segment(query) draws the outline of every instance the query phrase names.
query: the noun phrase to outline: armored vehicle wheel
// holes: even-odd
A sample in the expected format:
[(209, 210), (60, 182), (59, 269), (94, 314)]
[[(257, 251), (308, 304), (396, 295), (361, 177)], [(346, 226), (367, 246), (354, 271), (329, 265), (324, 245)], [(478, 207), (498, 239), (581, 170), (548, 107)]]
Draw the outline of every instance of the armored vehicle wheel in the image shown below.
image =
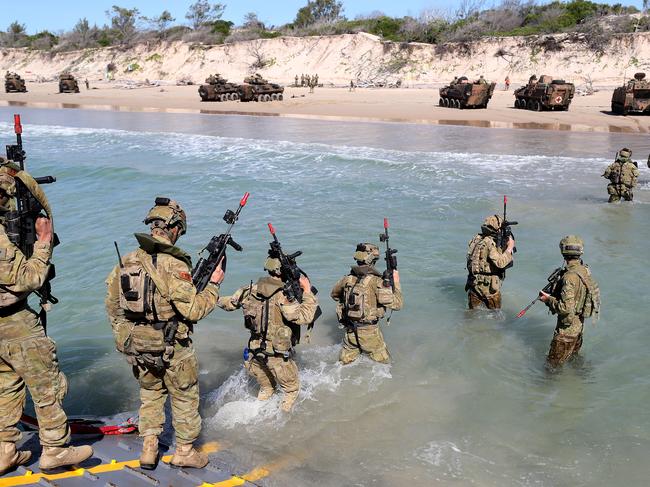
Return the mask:
[(278, 95), (275, 93), (271, 95), (271, 100), (273, 101), (277, 101), (278, 99)]
[(535, 100), (533, 104), (533, 110), (536, 111), (541, 111), (541, 105), (539, 101)]
[(454, 100), (455, 104), (454, 105), (456, 109), (460, 109), (461, 108), (461, 104), (460, 100), (456, 99)]
[(226, 101), (226, 95), (224, 94), (219, 95), (219, 98), (218, 98), (220, 102), (222, 102)]
[(239, 97), (239, 93), (233, 93), (232, 96), (232, 100), (235, 101), (239, 100), (240, 96)]
[(266, 102), (270, 102), (271, 100), (271, 96), (270, 94), (266, 94), (265, 96), (265, 100)]
[(440, 107), (444, 107), (445, 103), (444, 105), (444, 100), (441, 96), (441, 98), (439, 98), (439, 105)]
[(526, 108), (529, 110), (534, 110), (534, 101), (532, 100), (528, 100), (527, 103)]
[(515, 98), (514, 107), (518, 109), (519, 107), (519, 101), (520, 100), (516, 99)]
[(283, 101), (283, 95), (281, 92), (278, 96), (278, 100), (281, 101)]

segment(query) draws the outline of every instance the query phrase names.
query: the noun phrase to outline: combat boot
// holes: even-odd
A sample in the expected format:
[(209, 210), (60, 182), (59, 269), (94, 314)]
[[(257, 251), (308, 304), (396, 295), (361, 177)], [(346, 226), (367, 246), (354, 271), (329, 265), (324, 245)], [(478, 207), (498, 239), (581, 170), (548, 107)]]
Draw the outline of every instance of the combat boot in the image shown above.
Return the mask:
[(270, 387), (261, 387), (258, 393), (257, 398), (257, 399), (261, 401), (265, 401), (271, 398), (274, 393), (274, 389)]
[(151, 470), (155, 469), (158, 462), (158, 437), (154, 435), (150, 435), (145, 437), (144, 439), (142, 452), (140, 456), (140, 466), (142, 469)]
[(282, 403), (281, 407), (282, 411), (286, 412), (290, 412), (298, 396), (299, 392), (300, 391), (295, 391), (293, 392), (285, 393)]
[(76, 465), (91, 457), (93, 454), (93, 448), (87, 445), (77, 447), (73, 446), (65, 447), (44, 447), (39, 462), (39, 466), (41, 470), (45, 471), (58, 468), (64, 466)]
[(207, 455), (196, 450), (192, 444), (185, 444), (181, 445), (177, 444), (176, 450), (170, 462), (171, 465), (175, 467), (180, 467), (203, 468), (208, 464), (209, 460)]
[(15, 467), (25, 464), (31, 457), (31, 451), (20, 451), (16, 450), (15, 442), (0, 442), (0, 475)]

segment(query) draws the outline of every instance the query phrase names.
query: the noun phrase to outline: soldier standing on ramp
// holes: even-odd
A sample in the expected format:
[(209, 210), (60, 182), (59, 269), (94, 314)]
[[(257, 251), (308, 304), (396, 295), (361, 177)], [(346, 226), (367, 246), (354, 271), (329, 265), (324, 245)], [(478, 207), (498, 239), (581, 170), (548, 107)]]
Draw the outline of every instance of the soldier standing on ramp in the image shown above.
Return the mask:
[(626, 201), (633, 201), (633, 189), (636, 188), (639, 171), (636, 163), (631, 160), (632, 151), (627, 148), (623, 148), (617, 154), (615, 162), (610, 165), (605, 171), (602, 177), (610, 180), (607, 189), (610, 203), (620, 201), (621, 197)]
[(139, 430), (144, 443), (139, 465), (145, 469), (155, 469), (158, 459), (158, 436), (164, 431), (166, 398), (170, 396), (176, 440), (176, 450), (171, 460), (171, 466), (202, 468), (208, 464), (208, 456), (192, 447), (202, 431), (199, 410), (198, 360), (190, 337), (193, 330), (193, 324), (208, 315), (216, 306), (219, 296), (219, 286), (224, 277), (221, 265), (217, 266), (204, 290), (199, 293), (191, 280), (191, 257), (175, 245), (178, 238), (185, 233), (187, 226), (185, 213), (178, 203), (168, 198), (158, 197), (143, 223), (151, 225), (151, 234), (135, 233), (140, 248), (122, 257), (107, 279), (106, 309), (111, 321), (117, 350), (126, 355), (140, 386), (141, 405)]
[[(38, 183), (17, 165), (12, 162), (0, 157), (0, 392), (0, 475), (11, 469), (28, 462), (32, 452), (16, 450), (16, 444), (21, 438), (21, 432), (16, 426), (22, 415), (28, 389), (32, 397), (39, 425), (39, 437), (42, 449), (39, 465), (43, 471), (80, 463), (93, 455), (93, 449), (89, 446), (66, 446), (70, 440), (71, 433), (62, 404), (67, 391), (67, 380), (59, 368), (54, 341), (46, 335), (43, 322), (35, 311), (28, 305), (28, 295), (42, 289), (48, 278), (52, 253), (53, 227), (49, 215), (49, 205)], [(7, 232), (7, 215), (15, 206), (16, 184), (23, 184), (47, 211), (49, 217), (38, 217), (35, 226), (36, 241), (33, 246), (33, 254), (28, 258), (9, 238)]]

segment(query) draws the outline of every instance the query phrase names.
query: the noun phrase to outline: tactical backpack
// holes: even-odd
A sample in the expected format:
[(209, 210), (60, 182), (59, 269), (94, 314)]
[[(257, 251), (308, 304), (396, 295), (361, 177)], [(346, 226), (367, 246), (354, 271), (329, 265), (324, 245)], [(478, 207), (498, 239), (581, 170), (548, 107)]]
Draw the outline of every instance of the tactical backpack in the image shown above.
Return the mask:
[(470, 242), (467, 255), (467, 270), (472, 275), (480, 275), (482, 274), (487, 275), (492, 274), (492, 270), (488, 260), (489, 248), (485, 240), (491, 237), (482, 235), (478, 235)]
[(353, 323), (362, 324), (368, 324), (375, 323), (384, 316), (384, 307), (378, 307), (377, 298), (372, 285), (372, 275), (358, 276), (360, 277), (350, 275), (346, 277), (343, 289), (343, 305), (344, 317)]
[(585, 318), (592, 318), (594, 322), (598, 321), (601, 301), (600, 300), (600, 292), (598, 284), (592, 277), (589, 269), (586, 265), (584, 266), (585, 272), (574, 271), (586, 288), (585, 301), (581, 315)]

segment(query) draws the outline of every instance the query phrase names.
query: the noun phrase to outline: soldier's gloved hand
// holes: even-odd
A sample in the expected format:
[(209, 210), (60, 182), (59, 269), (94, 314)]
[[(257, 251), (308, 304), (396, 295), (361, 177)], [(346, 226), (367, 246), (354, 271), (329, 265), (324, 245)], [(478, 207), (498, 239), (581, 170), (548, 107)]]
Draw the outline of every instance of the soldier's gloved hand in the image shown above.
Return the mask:
[(53, 231), (51, 219), (44, 217), (38, 217), (35, 223), (35, 229), (38, 241), (42, 243), (51, 243)]
[(545, 303), (549, 300), (551, 296), (548, 294), (542, 291), (539, 292), (539, 300)]
[(512, 253), (515, 246), (515, 242), (511, 235), (508, 241), (507, 248), (506, 250), (511, 253)]
[(399, 284), (400, 282), (399, 272), (397, 270), (393, 270), (393, 282), (394, 280), (395, 284)]
[(225, 272), (223, 271), (221, 266), (223, 261), (223, 257), (213, 272), (211, 276), (210, 281), (211, 283), (219, 285), (223, 281), (225, 276)]
[(301, 275), (299, 279), (299, 282), (301, 287), (305, 293), (311, 293), (311, 285), (310, 281), (306, 276), (302, 275)]

